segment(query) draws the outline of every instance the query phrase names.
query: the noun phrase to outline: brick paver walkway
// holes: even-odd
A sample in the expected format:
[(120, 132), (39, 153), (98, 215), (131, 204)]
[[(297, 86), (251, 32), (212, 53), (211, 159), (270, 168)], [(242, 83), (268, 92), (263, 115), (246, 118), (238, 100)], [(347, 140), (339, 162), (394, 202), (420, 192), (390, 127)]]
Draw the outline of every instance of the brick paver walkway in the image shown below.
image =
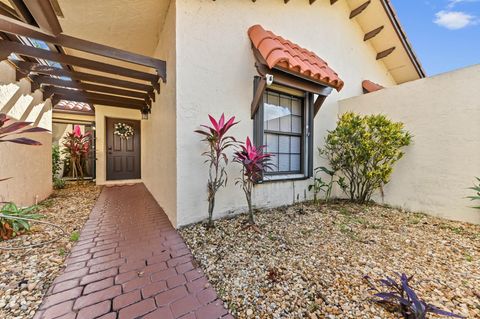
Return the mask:
[(226, 310), (200, 268), (195, 266), (190, 252), (183, 240), (170, 223), (167, 217), (143, 184), (137, 184), (132, 186), (105, 187), (93, 209), (77, 243), (66, 261), (66, 268), (54, 281), (35, 318), (85, 319), (90, 318), (112, 319), (147, 318), (169, 319), (173, 318), (196, 319), (233, 318)]

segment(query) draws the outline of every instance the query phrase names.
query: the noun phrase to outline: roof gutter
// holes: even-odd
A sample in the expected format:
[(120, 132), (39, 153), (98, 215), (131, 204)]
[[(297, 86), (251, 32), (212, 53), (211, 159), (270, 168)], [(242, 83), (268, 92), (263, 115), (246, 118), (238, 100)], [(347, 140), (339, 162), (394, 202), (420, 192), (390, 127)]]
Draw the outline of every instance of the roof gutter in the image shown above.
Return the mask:
[(392, 4), (391, 4), (390, 0), (380, 0), (398, 36), (417, 72), (420, 77), (422, 78), (426, 77), (426, 74), (408, 39), (405, 32), (402, 27), (397, 16)]

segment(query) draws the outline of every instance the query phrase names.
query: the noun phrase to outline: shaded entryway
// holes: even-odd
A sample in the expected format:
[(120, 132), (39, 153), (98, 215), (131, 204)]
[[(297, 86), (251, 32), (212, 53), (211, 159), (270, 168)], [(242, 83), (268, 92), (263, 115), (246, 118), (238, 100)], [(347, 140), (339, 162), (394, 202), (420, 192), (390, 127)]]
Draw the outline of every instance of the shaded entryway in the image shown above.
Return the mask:
[(100, 318), (104, 319), (151, 318), (187, 318), (198, 319), (231, 318), (203, 273), (196, 265), (189, 250), (181, 237), (172, 226), (167, 217), (143, 184), (136, 184), (131, 186), (105, 187), (93, 209), (90, 218), (85, 225), (78, 242), (67, 259), (65, 271), (55, 279), (35, 318), (56, 318), (69, 319)]

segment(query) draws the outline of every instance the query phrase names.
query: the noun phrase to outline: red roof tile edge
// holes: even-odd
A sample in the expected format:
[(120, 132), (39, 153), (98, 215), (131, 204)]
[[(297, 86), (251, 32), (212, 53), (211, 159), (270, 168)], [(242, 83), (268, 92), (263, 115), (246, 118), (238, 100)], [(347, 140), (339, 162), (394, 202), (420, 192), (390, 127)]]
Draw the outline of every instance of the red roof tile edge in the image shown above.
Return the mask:
[(362, 82), (362, 86), (365, 93), (369, 93), (374, 92), (380, 90), (384, 88), (382, 85), (375, 83), (369, 80), (365, 80), (363, 81)]
[(334, 88), (339, 91), (343, 88), (344, 83), (339, 77), (337, 73), (328, 66), (328, 64), (314, 53), (296, 44), (277, 35), (270, 31), (265, 30), (262, 26), (257, 24), (249, 28), (248, 34), (253, 45), (260, 53), (265, 60), (270, 69), (274, 68), (285, 69), (291, 72), (297, 73), (300, 75)]

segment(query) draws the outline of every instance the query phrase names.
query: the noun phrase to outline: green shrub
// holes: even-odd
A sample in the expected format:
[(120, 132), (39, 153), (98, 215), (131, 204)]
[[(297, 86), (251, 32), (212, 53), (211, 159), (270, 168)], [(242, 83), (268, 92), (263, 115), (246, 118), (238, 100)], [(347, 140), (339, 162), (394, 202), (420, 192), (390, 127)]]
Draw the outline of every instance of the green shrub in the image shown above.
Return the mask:
[(387, 183), (392, 172), (394, 163), (400, 159), (404, 154), (402, 147), (409, 145), (411, 141), (411, 135), (404, 128), (403, 123), (391, 121), (383, 115), (369, 115), (363, 116), (348, 112), (340, 117), (335, 130), (330, 131), (326, 139), (325, 147), (321, 150), (321, 154), (328, 159), (333, 171), (340, 172), (345, 178), (346, 184), (345, 191), (351, 199), (363, 203), (369, 201), (373, 193)]
[(53, 145), (52, 148), (52, 180), (55, 181), (55, 179), (61, 167), (61, 161), (60, 154), (60, 150), (58, 145)]
[[(478, 177), (476, 177), (478, 183), (476, 186), (474, 183), (474, 186), (469, 188), (470, 189), (471, 189), (477, 194), (475, 195), (466, 197), (474, 201), (480, 201), (480, 178)], [(472, 208), (480, 209), (480, 206), (476, 206)]]
[(61, 178), (56, 178), (56, 176), (53, 180), (53, 185), (54, 189), (64, 189), (66, 184), (65, 180)]

